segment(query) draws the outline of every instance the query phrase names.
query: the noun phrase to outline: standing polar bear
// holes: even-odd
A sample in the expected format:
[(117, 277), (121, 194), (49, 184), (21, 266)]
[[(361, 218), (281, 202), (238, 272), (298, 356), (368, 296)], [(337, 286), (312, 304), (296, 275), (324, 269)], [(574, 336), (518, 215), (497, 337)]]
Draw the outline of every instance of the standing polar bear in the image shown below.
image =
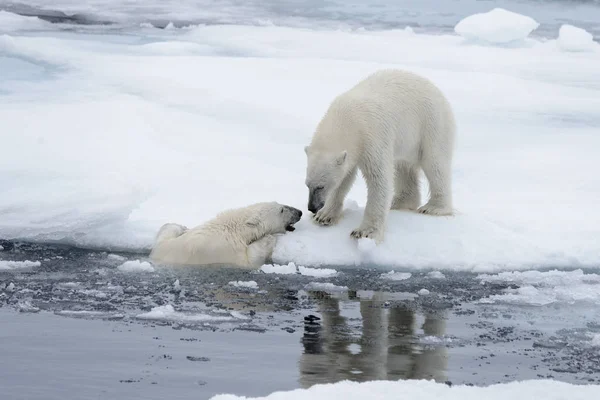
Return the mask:
[[(379, 242), (383, 240), (386, 221), (390, 209), (408, 209), (434, 215), (452, 215), (451, 168), (456, 126), (451, 105), (440, 90), (428, 79), (409, 72), (398, 70), (381, 70), (371, 75), (346, 92), (336, 97), (319, 123), (309, 146), (305, 147), (307, 158), (306, 184), (309, 190), (308, 210), (314, 214), (313, 218), (319, 225), (331, 225), (337, 223), (342, 213), (343, 201), (355, 180), (357, 169), (361, 170), (367, 184), (368, 194), (364, 216), (360, 225), (350, 235), (355, 238), (371, 238)], [(430, 186), (430, 200), (419, 208), (421, 201), (419, 189), (419, 169), (423, 170)]]
[(295, 208), (275, 202), (265, 202), (253, 204), (247, 207), (224, 211), (211, 220), (190, 230), (184, 226), (172, 223), (167, 223), (160, 228), (150, 255), (151, 260), (166, 264), (195, 265), (203, 265), (224, 264), (232, 266), (257, 268), (270, 261), (276, 241), (275, 235), (295, 230), (294, 224), (301, 219), (302, 212)]

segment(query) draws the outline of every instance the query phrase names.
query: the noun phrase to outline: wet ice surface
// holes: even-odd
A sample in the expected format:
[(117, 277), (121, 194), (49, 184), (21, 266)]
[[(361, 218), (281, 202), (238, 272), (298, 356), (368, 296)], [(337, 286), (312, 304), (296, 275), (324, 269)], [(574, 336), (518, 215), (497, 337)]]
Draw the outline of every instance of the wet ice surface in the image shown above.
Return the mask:
[(336, 268), (337, 274), (289, 274), (286, 268), (270, 273), (224, 268), (176, 268), (166, 267), (119, 269), (124, 263), (143, 264), (146, 260), (138, 255), (100, 253), (62, 247), (2, 242), (1, 260), (21, 267), (0, 270), (0, 355), (0, 385), (6, 398), (49, 399), (78, 399), (102, 395), (131, 399), (194, 398), (205, 399), (219, 393), (256, 396), (282, 390), (344, 380), (405, 379), (434, 379), (440, 382), (478, 385), (548, 377), (574, 383), (594, 382), (600, 371), (600, 312), (597, 297), (586, 295), (600, 290), (598, 271), (527, 272), (486, 274), (428, 271), (393, 271), (404, 279), (390, 279), (378, 269)]

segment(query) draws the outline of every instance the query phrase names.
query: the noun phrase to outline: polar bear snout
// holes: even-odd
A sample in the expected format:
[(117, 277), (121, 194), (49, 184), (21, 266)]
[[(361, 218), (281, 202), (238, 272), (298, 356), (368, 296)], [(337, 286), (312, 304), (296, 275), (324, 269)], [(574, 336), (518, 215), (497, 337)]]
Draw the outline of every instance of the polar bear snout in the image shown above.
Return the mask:
[(308, 210), (314, 214), (316, 214), (320, 209), (324, 207), (325, 201), (324, 191), (322, 187), (317, 188), (309, 190)]
[(294, 224), (298, 222), (301, 219), (302, 215), (302, 211), (293, 207), (289, 206), (284, 206), (287, 212), (288, 216), (288, 220), (285, 227), (285, 230), (291, 232), (295, 230)]

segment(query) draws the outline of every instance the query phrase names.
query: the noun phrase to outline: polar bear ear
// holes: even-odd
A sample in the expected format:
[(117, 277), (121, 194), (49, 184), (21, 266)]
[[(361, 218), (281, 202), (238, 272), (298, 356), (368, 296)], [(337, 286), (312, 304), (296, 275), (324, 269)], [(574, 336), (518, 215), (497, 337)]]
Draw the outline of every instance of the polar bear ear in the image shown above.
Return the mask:
[(308, 155), (309, 146), (305, 146), (304, 149), (306, 155)]
[(337, 165), (341, 165), (345, 162), (347, 155), (347, 151), (344, 150), (336, 159), (336, 161)]
[(250, 227), (257, 227), (260, 223), (261, 222), (260, 218), (256, 217), (251, 217), (246, 221), (246, 225)]

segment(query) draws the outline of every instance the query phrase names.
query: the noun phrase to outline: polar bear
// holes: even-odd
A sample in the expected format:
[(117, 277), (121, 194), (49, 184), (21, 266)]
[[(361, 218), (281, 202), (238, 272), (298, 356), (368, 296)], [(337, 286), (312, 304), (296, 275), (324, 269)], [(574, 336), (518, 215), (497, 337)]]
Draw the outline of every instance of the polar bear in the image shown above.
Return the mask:
[[(343, 201), (355, 180), (357, 169), (361, 170), (367, 184), (368, 194), (364, 216), (360, 226), (350, 233), (353, 238), (371, 238), (379, 242), (383, 240), (386, 221), (389, 210), (407, 209), (433, 215), (452, 215), (451, 169), (456, 127), (454, 115), (450, 104), (442, 92), (430, 80), (410, 72), (394, 69), (377, 71), (334, 99), (317, 126), (311, 142), (304, 150), (307, 156), (306, 185), (309, 190), (308, 210), (313, 213), (314, 222), (324, 226), (336, 224), (342, 213)], [(420, 169), (424, 171), (430, 187), (430, 197), (428, 202), (420, 207), (419, 177)]]
[(150, 260), (161, 263), (177, 265), (203, 265), (224, 264), (232, 266), (255, 268), (269, 262), (276, 242), (275, 234), (282, 234), (295, 229), (293, 225), (301, 219), (302, 212), (295, 208), (275, 202), (262, 202), (245, 207), (225, 211), (219, 214), (213, 219), (197, 227), (190, 229), (178, 224), (170, 223), (165, 224), (160, 228), (150, 255)]

